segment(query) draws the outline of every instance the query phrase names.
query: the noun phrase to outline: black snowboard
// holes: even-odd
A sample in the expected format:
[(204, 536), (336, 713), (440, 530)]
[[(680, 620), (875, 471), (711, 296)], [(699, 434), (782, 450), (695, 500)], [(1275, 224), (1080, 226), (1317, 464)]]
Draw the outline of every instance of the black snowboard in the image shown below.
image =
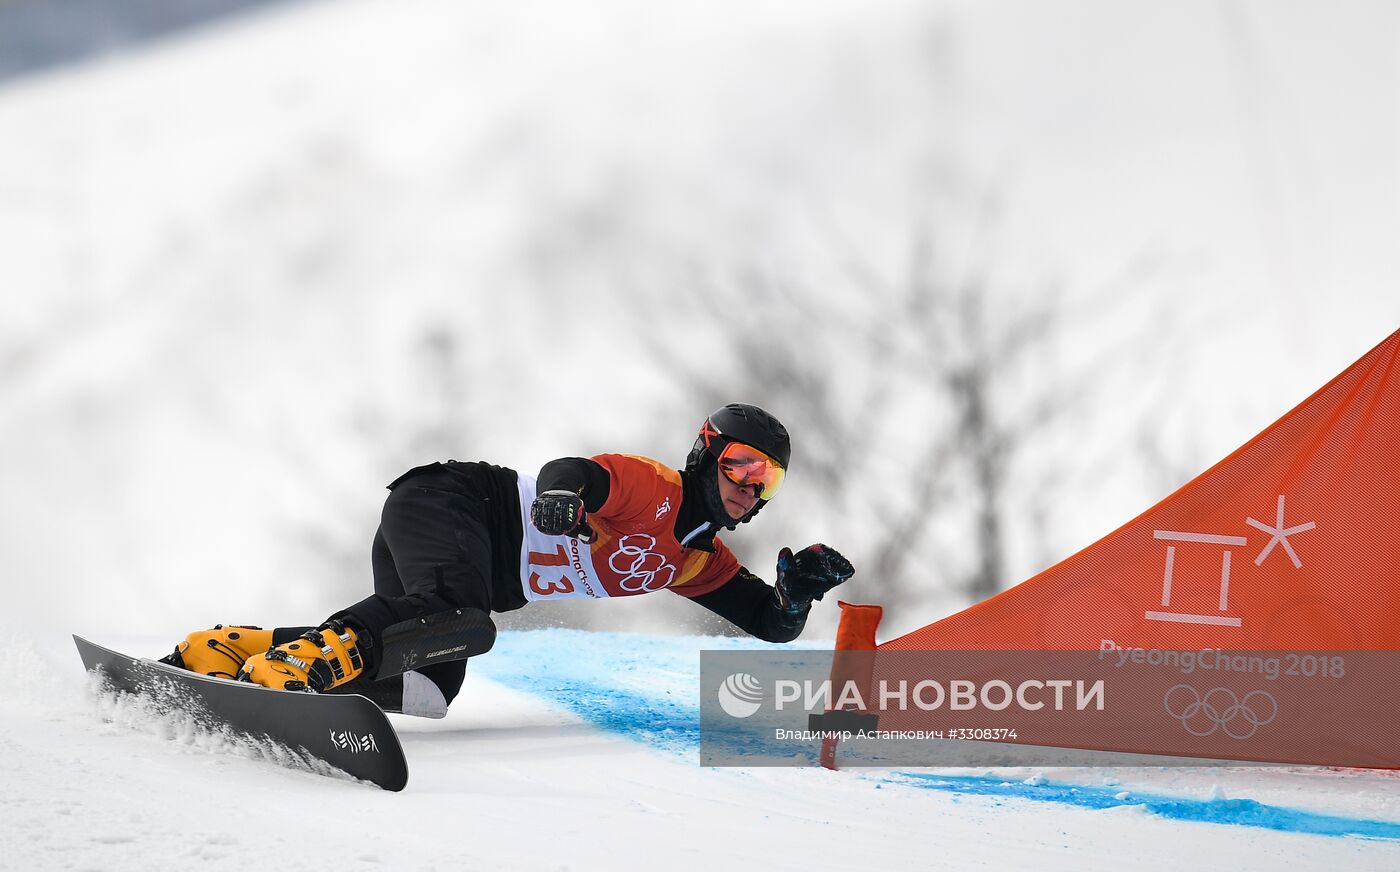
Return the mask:
[(75, 635), (74, 640), (87, 671), (99, 671), (115, 689), (147, 695), (163, 708), (179, 709), (189, 713), (203, 726), (228, 729), (257, 741), (267, 739), (326, 762), (350, 775), (395, 792), (405, 788), (409, 772), (399, 739), (384, 713), (372, 702), (361, 695), (300, 693), (270, 689), (251, 684), (216, 678), (106, 649)]

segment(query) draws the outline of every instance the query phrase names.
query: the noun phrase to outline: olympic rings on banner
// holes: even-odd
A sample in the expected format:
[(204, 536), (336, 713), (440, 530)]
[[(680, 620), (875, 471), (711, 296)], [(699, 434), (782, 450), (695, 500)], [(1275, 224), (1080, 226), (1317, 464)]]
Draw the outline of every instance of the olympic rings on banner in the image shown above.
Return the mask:
[(1262, 690), (1250, 691), (1241, 700), (1232, 690), (1225, 688), (1214, 688), (1201, 695), (1197, 689), (1187, 684), (1179, 684), (1168, 690), (1164, 697), (1164, 705), (1168, 714), (1180, 721), (1187, 732), (1197, 737), (1207, 737), (1221, 730), (1234, 739), (1247, 739), (1253, 736), (1259, 728), (1272, 722), (1278, 715), (1278, 703), (1272, 695)]

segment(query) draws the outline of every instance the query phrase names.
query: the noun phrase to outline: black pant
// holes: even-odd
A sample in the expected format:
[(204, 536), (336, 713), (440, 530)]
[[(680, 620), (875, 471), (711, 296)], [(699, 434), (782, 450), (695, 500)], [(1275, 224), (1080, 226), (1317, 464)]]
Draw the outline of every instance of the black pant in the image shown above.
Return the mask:
[[(486, 508), (478, 497), (435, 489), (430, 475), (399, 482), (387, 498), (371, 550), (375, 595), (345, 610), (335, 617), (350, 617), (368, 631), (376, 647), (390, 625), (464, 607), (491, 611), (492, 547), (484, 516)], [(456, 696), (464, 679), (466, 660), (435, 664), (418, 670), (437, 685), (449, 702)], [(377, 649), (371, 656), (370, 669), (378, 669)]]

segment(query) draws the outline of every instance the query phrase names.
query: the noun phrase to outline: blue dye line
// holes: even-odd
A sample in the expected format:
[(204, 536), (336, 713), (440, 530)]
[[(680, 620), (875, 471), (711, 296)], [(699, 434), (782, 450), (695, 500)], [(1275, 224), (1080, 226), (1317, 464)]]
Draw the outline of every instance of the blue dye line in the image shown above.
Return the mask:
[(570, 629), (501, 633), (490, 655), (471, 661), (469, 668), (476, 674), (558, 704), (591, 725), (677, 755), (694, 754), (699, 746), (699, 714), (693, 693), (672, 695), (665, 687), (637, 686), (637, 677), (671, 672), (678, 678), (670, 684), (692, 686), (698, 683), (699, 660), (698, 647), (678, 645), (675, 638), (592, 633)]
[(1347, 836), (1400, 841), (1400, 823), (1341, 817), (1264, 804), (1250, 799), (1199, 800), (1133, 791), (1049, 782), (1011, 782), (999, 777), (947, 775), (900, 771), (891, 781), (916, 787), (966, 795), (993, 796), (1063, 804), (1098, 810), (1120, 807), (1141, 807), (1150, 813), (1175, 820), (1246, 826), (1280, 831), (1329, 836)]
[(561, 705), (586, 722), (602, 730), (627, 737), (667, 752), (681, 754), (693, 753), (699, 746), (699, 713), (694, 706), (642, 696), (573, 679), (561, 677), (544, 678), (517, 676), (506, 678), (493, 675), (494, 680)]
[[(693, 692), (674, 689), (698, 686), (699, 648), (742, 647), (745, 640), (689, 639), (552, 630), (502, 633), (490, 656), (472, 660), (472, 672), (562, 706), (589, 724), (671, 754), (694, 757), (700, 747), (699, 710)], [(1055, 803), (1096, 810), (1131, 806), (1173, 820), (1233, 825), (1323, 836), (1343, 836), (1400, 841), (1400, 823), (1327, 815), (1240, 799), (1201, 800), (1146, 793), (1126, 790), (1041, 781), (1013, 782), (1000, 777), (901, 772), (869, 777), (878, 783), (972, 795)], [(660, 684), (646, 682), (659, 674), (673, 679)]]

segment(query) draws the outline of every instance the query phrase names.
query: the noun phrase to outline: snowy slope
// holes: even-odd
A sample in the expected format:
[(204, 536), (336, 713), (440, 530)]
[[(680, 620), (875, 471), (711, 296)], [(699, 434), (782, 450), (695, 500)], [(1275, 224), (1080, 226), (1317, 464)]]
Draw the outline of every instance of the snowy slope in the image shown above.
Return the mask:
[[(0, 758), (7, 788), (0, 795), (0, 869), (100, 869), (104, 870), (302, 868), (329, 862), (348, 870), (546, 869), (889, 868), (1088, 870), (1180, 868), (1186, 852), (1228, 869), (1394, 869), (1400, 862), (1400, 797), (1389, 774), (1286, 769), (966, 771), (954, 773), (699, 768), (693, 743), (699, 649), (736, 646), (733, 640), (542, 631), (504, 634), (496, 650), (473, 663), (462, 697), (442, 722), (396, 718), (412, 769), (409, 788), (400, 794), (278, 766), (264, 749), (241, 747), (91, 690), (66, 636), (7, 634), (0, 677)], [(160, 639), (115, 636), (102, 641), (151, 655), (166, 647)]]
[[(694, 749), (695, 650), (733, 641), (570, 633), (510, 634), (472, 669), (461, 702), (444, 722), (400, 721), (414, 776), (396, 796), (268, 763), (267, 755), (89, 693), (66, 631), (136, 653), (160, 654), (186, 630), (230, 618), (299, 624), (364, 595), (367, 545), (386, 481), (423, 460), (466, 453), (529, 469), (558, 454), (627, 449), (680, 458), (697, 411), (636, 344), (622, 285), (679, 294), (665, 277), (770, 264), (841, 295), (850, 248), (885, 264), (927, 210), (1005, 195), (1005, 244), (997, 259), (1015, 286), (1098, 288), (1142, 255), (1170, 264), (1134, 310), (1179, 313), (1187, 352), (1169, 375), (1182, 404), (1162, 441), (1202, 465), (1228, 452), (1395, 328), (1399, 229), (1394, 4), (1153, 3), (751, 2), (341, 0), (304, 5), (0, 88), (0, 585), (0, 870), (746, 868), (1177, 869), (1189, 858), (1226, 869), (1400, 869), (1400, 788), (1389, 774), (1295, 770), (1076, 770), (934, 773), (699, 769)], [(1127, 476), (1072, 485), (1060, 501), (1072, 551), (1142, 508), (1144, 483)], [(533, 342), (590, 337), (589, 369), (627, 373), (619, 386), (564, 380)], [(591, 604), (607, 626), (663, 625), (634, 601)], [(786, 498), (795, 527), (825, 494), (795, 473)], [(1113, 441), (1117, 405), (1078, 420), (1083, 438)], [(704, 352), (693, 323), (660, 323), (663, 342)], [(521, 397), (554, 409), (567, 428), (523, 420)], [(762, 568), (759, 528), (732, 542)], [(908, 629), (939, 616), (908, 611), (889, 620)], [(967, 234), (981, 212), (955, 214)]]

